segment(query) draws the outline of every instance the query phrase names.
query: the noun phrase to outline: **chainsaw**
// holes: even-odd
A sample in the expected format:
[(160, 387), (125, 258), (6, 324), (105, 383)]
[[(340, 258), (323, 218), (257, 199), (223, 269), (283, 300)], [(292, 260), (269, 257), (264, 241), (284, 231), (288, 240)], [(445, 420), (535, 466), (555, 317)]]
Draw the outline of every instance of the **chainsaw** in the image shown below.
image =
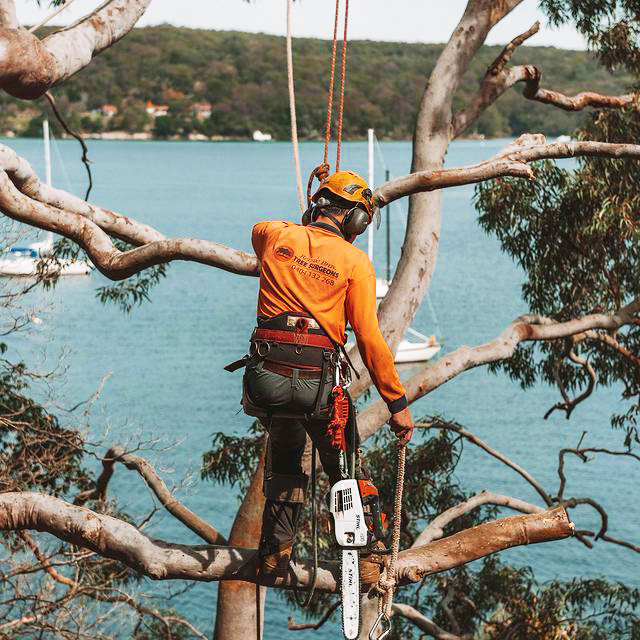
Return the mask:
[(364, 549), (371, 551), (370, 542), (384, 538), (384, 522), (380, 511), (378, 491), (369, 480), (351, 479), (343, 479), (332, 486), (330, 494), (330, 511), (333, 517), (335, 540), (342, 550), (341, 576), (342, 622), (344, 636), (348, 640), (353, 640), (358, 637), (360, 626), (360, 585), (359, 552)]

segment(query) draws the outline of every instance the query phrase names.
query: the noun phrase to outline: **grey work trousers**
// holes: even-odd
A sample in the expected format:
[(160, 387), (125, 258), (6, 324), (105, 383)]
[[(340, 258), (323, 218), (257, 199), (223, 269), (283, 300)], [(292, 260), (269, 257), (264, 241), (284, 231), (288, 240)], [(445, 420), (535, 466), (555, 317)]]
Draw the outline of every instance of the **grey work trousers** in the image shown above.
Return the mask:
[[(327, 430), (330, 420), (307, 420), (301, 417), (274, 417), (263, 421), (269, 433), (269, 454), (267, 468), (265, 472), (265, 492), (266, 500), (263, 516), (260, 550), (262, 555), (274, 553), (292, 545), (295, 539), (302, 502), (283, 499), (278, 495), (268, 492), (269, 478), (288, 476), (293, 480), (304, 475), (302, 459), (308, 434), (317, 449), (322, 466), (332, 485), (341, 479), (339, 455), (341, 450), (332, 446)], [(310, 413), (315, 405), (319, 387), (319, 380), (284, 376), (265, 369), (260, 361), (247, 365), (244, 379), (245, 391), (253, 403), (262, 407), (267, 407), (269, 412), (299, 414)], [(350, 419), (347, 426), (347, 443), (352, 444), (355, 420)], [(322, 401), (325, 406), (331, 400), (327, 398)]]

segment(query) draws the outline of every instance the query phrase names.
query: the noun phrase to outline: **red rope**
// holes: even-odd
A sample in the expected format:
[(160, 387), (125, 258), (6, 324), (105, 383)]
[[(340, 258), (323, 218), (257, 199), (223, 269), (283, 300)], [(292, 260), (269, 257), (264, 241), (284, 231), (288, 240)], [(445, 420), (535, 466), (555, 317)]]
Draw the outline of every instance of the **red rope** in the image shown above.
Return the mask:
[(336, 167), (336, 171), (339, 171), (341, 154), (341, 147), (343, 127), (344, 104), (345, 92), (346, 69), (347, 57), (347, 34), (348, 18), (349, 0), (346, 0), (344, 24), (344, 31), (341, 66), (341, 91), (338, 123), (337, 146)]
[(333, 103), (334, 83), (337, 41), (337, 35), (339, 11), (339, 6), (340, 0), (336, 0), (336, 5), (334, 25), (334, 32), (332, 45), (331, 64), (331, 69), (329, 87), (329, 92), (327, 104), (327, 120), (325, 130), (325, 134), (324, 157), (323, 164), (328, 164), (328, 150), (331, 137), (332, 111)]

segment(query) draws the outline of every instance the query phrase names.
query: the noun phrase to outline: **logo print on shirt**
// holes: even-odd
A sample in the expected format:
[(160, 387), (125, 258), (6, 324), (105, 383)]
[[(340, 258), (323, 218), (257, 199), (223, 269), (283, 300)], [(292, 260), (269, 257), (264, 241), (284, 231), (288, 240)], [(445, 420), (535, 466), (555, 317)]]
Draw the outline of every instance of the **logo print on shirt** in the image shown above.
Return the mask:
[(274, 253), (276, 258), (282, 262), (286, 262), (292, 259), (294, 255), (293, 249), (287, 246), (280, 246), (274, 249)]

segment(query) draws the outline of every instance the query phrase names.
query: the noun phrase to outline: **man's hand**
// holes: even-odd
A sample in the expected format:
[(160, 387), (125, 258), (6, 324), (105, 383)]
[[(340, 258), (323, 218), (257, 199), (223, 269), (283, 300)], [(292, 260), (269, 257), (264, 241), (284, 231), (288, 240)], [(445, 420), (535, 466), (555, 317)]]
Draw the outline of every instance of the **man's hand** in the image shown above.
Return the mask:
[(392, 415), (389, 421), (390, 427), (398, 439), (400, 445), (406, 445), (411, 439), (413, 433), (414, 423), (411, 413), (408, 407)]

